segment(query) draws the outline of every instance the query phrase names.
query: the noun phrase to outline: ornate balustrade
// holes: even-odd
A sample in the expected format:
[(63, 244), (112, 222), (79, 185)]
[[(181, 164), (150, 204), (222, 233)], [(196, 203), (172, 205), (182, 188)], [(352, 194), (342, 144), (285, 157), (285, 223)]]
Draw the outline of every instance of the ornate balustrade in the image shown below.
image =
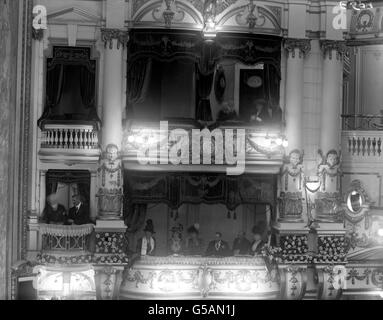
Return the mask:
[(41, 148), (53, 148), (76, 149), (98, 149), (98, 137), (97, 132), (92, 125), (60, 125), (58, 124), (54, 125), (52, 124), (50, 125), (46, 124), (42, 132), (41, 143)]
[(78, 123), (80, 124), (48, 123), (43, 125), (40, 138), (40, 149), (39, 153), (41, 160), (52, 161), (56, 155), (65, 160), (72, 160), (82, 158), (88, 161), (97, 161), (100, 152), (97, 126), (94, 124)]
[(268, 299), (278, 297), (279, 293), (278, 277), (276, 272), (269, 272), (262, 257), (232, 257), (224, 258), (202, 257), (171, 257), (143, 257), (132, 266), (124, 275), (120, 292), (120, 299), (135, 299), (139, 298), (146, 299), (199, 299), (204, 298), (215, 299)]
[(373, 160), (375, 159), (380, 161), (382, 156), (382, 151), (383, 131), (365, 131), (342, 131), (342, 150), (343, 160), (358, 160), (356, 159), (364, 160), (368, 159)]
[[(150, 124), (139, 125), (135, 124), (131, 127), (125, 129), (123, 137), (122, 158), (126, 168), (140, 170), (145, 167), (143, 162), (155, 169), (167, 164), (172, 164), (172, 170), (192, 171), (201, 169), (198, 165), (210, 164), (208, 170), (219, 171), (234, 164), (232, 160), (246, 161), (246, 169), (252, 172), (275, 173), (279, 172), (288, 141), (284, 138), (282, 129), (278, 126), (262, 127), (256, 128), (237, 123), (230, 125), (213, 124), (206, 128), (193, 124), (170, 124), (163, 127)], [(171, 157), (179, 159), (179, 166), (174, 166)], [(182, 150), (182, 154), (173, 154), (176, 150)], [(167, 163), (162, 162), (165, 156)], [(239, 154), (238, 150), (243, 151), (243, 154)], [(228, 158), (229, 154), (233, 159)]]
[(361, 130), (365, 131), (376, 130), (383, 130), (383, 114), (377, 115), (376, 115), (375, 115), (353, 114), (355, 115), (342, 115), (342, 124), (343, 130)]
[(90, 252), (90, 245), (91, 235), (94, 228), (94, 224), (76, 225), (65, 225), (39, 224), (39, 230), (41, 238), (41, 252), (38, 256), (38, 261), (44, 264), (47, 263), (55, 264), (88, 263), (92, 262), (92, 256)]

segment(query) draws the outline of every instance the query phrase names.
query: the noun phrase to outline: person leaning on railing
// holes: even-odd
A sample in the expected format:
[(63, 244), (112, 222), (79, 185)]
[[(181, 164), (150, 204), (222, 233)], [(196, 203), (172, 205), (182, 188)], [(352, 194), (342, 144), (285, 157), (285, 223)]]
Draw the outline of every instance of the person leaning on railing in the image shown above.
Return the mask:
[(73, 205), (75, 205), (71, 208), (69, 210), (68, 216), (66, 221), (65, 224), (72, 225), (70, 224), (80, 225), (90, 223), (89, 212), (89, 208), (85, 203), (83, 197), (80, 195), (74, 195), (75, 196), (72, 196)]
[(44, 209), (42, 216), (42, 222), (46, 223), (47, 224), (65, 224), (67, 219), (66, 210), (64, 206), (58, 203), (57, 199), (57, 195), (55, 193), (51, 194), (47, 197), (47, 203)]

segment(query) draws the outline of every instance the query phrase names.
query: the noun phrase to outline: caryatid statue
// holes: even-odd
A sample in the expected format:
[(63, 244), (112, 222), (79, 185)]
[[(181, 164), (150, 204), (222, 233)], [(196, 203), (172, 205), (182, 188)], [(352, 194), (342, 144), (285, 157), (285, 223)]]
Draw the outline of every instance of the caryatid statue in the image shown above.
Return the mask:
[(280, 203), (279, 210), (281, 220), (302, 220), (303, 205), (302, 201), (303, 199), (304, 177), (302, 161), (303, 163), (303, 154), (299, 149), (294, 149), (289, 154), (288, 160), (282, 168), (281, 173)]
[(318, 175), (320, 179), (320, 190), (317, 194), (316, 205), (315, 204), (316, 212), (316, 216), (317, 220), (326, 221), (336, 221), (340, 219), (340, 214), (342, 210), (341, 205), (341, 176), (342, 174), (340, 168), (340, 156), (336, 150), (333, 149), (328, 151), (325, 157), (324, 157), (320, 149), (318, 153), (321, 157), (321, 162), (318, 166)]
[(98, 178), (99, 188), (97, 196), (98, 197), (99, 219), (103, 220), (116, 219), (121, 219), (121, 215), (123, 194), (123, 179), (122, 164), (117, 145), (112, 144), (107, 145), (100, 159), (100, 166), (98, 170)]

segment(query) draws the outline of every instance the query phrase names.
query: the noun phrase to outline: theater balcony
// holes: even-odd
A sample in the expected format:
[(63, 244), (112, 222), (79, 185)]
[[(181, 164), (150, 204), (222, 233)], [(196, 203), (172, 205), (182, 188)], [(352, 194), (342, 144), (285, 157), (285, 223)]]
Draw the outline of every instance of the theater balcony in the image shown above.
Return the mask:
[[(253, 173), (274, 174), (278, 173), (283, 163), (283, 159), (288, 142), (283, 134), (283, 130), (280, 125), (262, 126), (252, 126), (239, 123), (216, 123), (210, 126), (203, 127), (196, 122), (189, 121), (188, 123), (169, 123), (169, 126), (161, 127), (157, 124), (149, 123), (134, 123), (124, 131), (122, 157), (125, 169), (132, 170), (155, 171), (170, 171), (197, 172), (201, 171), (222, 172), (229, 168), (240, 168), (243, 163), (244, 173)], [(176, 158), (180, 159), (178, 163), (173, 162)]]
[(37, 229), (41, 252), (37, 256), (37, 261), (43, 264), (53, 265), (78, 264), (88, 264), (92, 262), (91, 247), (91, 235), (94, 228), (94, 224), (74, 225), (61, 225), (47, 224), (39, 223)]
[(342, 148), (342, 157), (343, 163), (346, 167), (351, 166), (355, 167), (362, 166), (381, 166), (382, 160), (383, 123), (383, 115), (343, 115)]
[(95, 163), (99, 160), (100, 150), (98, 139), (98, 125), (96, 122), (80, 121), (72, 121), (68, 122), (62, 121), (48, 121), (41, 125), (41, 130), (39, 154), (40, 160), (43, 162), (54, 162), (58, 163), (62, 162), (69, 163)]

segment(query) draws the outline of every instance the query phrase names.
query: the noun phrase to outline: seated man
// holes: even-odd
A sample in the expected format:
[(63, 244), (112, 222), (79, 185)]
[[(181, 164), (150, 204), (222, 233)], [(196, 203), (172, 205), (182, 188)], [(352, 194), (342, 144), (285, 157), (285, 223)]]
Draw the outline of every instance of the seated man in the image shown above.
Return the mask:
[(263, 238), (262, 233), (263, 233), (261, 227), (262, 226), (257, 225), (253, 227), (252, 231), (253, 235), (253, 239), (254, 239), (251, 245), (251, 253), (252, 255), (256, 255), (261, 254), (262, 249), (265, 244), (265, 243), (262, 238)]
[(267, 122), (271, 121), (272, 117), (272, 110), (268, 103), (263, 99), (256, 99), (254, 102), (254, 106), (252, 111), (250, 115), (250, 122), (259, 122), (257, 123)]
[(69, 211), (67, 222), (66, 224), (71, 224), (80, 225), (90, 223), (89, 212), (89, 207), (84, 204), (83, 196), (79, 195), (76, 195), (72, 196), (73, 205), (74, 205)]
[(65, 207), (57, 202), (57, 196), (54, 192), (54, 194), (50, 194), (47, 198), (47, 203), (45, 207), (42, 215), (42, 219), (45, 223), (50, 224), (64, 224), (66, 219), (66, 211)]
[(246, 237), (246, 233), (244, 232), (240, 232), (233, 242), (233, 251), (234, 255), (248, 255), (250, 252), (250, 242)]
[(187, 241), (186, 242), (184, 253), (187, 255), (203, 255), (204, 249), (204, 241), (199, 236), (199, 225), (200, 224), (196, 223), (195, 224), (191, 226), (187, 229), (188, 237)]
[(222, 235), (220, 232), (216, 232), (216, 236), (215, 240), (211, 241), (209, 244), (206, 252), (206, 256), (229, 256), (230, 254), (230, 248), (227, 242), (223, 240), (222, 239)]

